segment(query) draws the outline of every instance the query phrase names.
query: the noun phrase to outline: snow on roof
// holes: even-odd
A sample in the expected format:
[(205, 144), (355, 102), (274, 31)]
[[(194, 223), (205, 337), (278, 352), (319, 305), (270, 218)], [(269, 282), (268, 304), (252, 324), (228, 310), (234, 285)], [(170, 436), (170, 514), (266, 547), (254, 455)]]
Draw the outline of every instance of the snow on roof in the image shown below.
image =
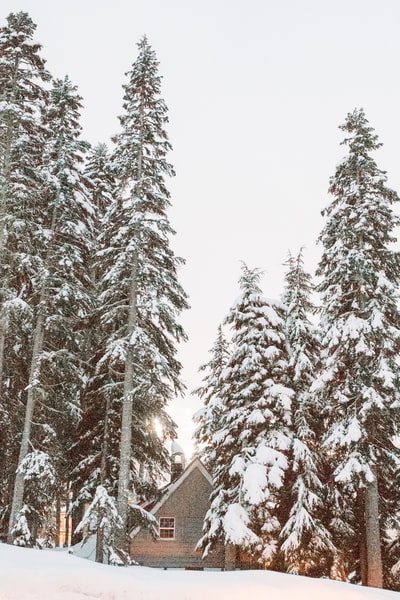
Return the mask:
[(173, 440), (171, 446), (171, 455), (178, 454), (184, 454), (184, 450), (176, 440)]

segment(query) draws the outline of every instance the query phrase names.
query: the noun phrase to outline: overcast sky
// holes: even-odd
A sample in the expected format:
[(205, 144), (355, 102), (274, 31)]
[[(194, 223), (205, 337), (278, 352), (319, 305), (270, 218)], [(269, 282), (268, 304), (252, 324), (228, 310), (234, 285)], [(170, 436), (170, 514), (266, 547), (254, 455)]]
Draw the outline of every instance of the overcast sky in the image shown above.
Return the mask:
[[(178, 175), (168, 184), (172, 195), (171, 223), (178, 233), (173, 243), (175, 252), (187, 260), (179, 278), (189, 296), (192, 309), (181, 317), (190, 341), (179, 352), (188, 391), (200, 384), (199, 365), (207, 361), (218, 327), (237, 295), (241, 261), (264, 270), (263, 289), (268, 297), (280, 296), (287, 250), (295, 252), (304, 245), (306, 268), (313, 273), (321, 250), (315, 243), (323, 224), (320, 212), (328, 202), (328, 181), (345, 150), (340, 144), (342, 133), (338, 128), (349, 112), (362, 106), (384, 145), (376, 157), (379, 167), (388, 171), (389, 184), (400, 192), (399, 142), (400, 138), (400, 94), (399, 73), (400, 51), (400, 0), (130, 0), (0, 0), (2, 26), (8, 13), (26, 10), (37, 25), (36, 39), (41, 42), (48, 67), (55, 78), (68, 74), (84, 99), (83, 125), (85, 138), (92, 143), (106, 142), (118, 131), (124, 75), (136, 57), (136, 44), (145, 33), (160, 62), (164, 98), (169, 108), (170, 123), (168, 130), (174, 150), (170, 158)], [(171, 411), (179, 426), (179, 440), (189, 452), (192, 429), (191, 415), (201, 405), (191, 396), (175, 401)]]

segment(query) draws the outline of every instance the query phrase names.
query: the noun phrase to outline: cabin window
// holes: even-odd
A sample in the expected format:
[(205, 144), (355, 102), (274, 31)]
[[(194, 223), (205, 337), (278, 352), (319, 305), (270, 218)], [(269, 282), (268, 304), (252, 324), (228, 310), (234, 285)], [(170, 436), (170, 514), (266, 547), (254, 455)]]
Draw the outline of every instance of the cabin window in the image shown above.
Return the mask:
[(160, 517), (159, 524), (159, 531), (160, 539), (175, 539), (175, 518), (167, 517)]

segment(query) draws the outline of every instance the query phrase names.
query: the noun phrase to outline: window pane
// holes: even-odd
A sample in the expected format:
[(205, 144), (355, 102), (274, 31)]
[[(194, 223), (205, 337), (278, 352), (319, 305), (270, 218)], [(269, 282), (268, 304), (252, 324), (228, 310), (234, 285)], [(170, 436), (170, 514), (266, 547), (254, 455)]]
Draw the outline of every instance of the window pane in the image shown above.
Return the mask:
[(175, 518), (171, 518), (161, 517), (159, 521), (159, 534), (161, 539), (175, 539)]
[(160, 527), (165, 528), (163, 527), (170, 528), (174, 528), (175, 522), (174, 524), (175, 519), (173, 518), (167, 518), (163, 517), (165, 518), (160, 518)]
[(174, 537), (174, 530), (172, 529), (160, 529), (160, 538), (163, 539), (173, 539)]

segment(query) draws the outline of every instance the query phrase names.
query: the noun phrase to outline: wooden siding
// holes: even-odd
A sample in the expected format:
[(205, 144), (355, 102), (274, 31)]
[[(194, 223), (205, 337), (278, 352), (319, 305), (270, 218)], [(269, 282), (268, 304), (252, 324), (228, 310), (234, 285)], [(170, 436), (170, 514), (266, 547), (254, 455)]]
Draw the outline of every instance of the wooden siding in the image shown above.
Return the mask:
[(158, 509), (153, 515), (158, 519), (162, 517), (175, 517), (175, 539), (155, 541), (147, 531), (141, 530), (131, 538), (130, 551), (132, 558), (142, 565), (163, 568), (182, 568), (191, 569), (214, 568), (224, 568), (225, 553), (223, 545), (203, 560), (200, 552), (195, 550), (196, 545), (202, 534), (203, 521), (209, 506), (209, 498), (212, 488), (209, 482), (199, 468), (194, 468)]

